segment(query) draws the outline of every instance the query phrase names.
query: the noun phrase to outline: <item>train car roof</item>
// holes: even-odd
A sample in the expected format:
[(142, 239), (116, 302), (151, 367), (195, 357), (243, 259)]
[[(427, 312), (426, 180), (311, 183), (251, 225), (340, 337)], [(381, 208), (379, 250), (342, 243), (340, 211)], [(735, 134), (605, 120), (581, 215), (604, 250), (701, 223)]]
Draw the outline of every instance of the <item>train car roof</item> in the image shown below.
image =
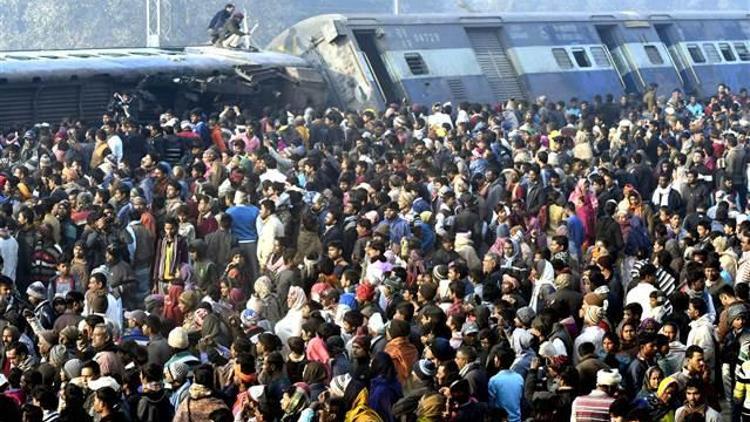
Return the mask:
[(329, 21), (345, 21), (353, 25), (365, 25), (369, 23), (388, 24), (428, 24), (451, 23), (498, 22), (518, 22), (575, 21), (579, 22), (588, 21), (628, 21), (637, 20), (653, 22), (669, 20), (697, 20), (750, 19), (750, 13), (741, 10), (721, 12), (683, 12), (651, 11), (647, 13), (628, 11), (593, 13), (569, 12), (559, 12), (555, 13), (541, 12), (520, 13), (516, 12), (501, 13), (451, 14), (403, 14), (399, 15), (385, 14), (329, 14), (314, 16), (303, 20), (292, 26), (309, 26)]
[(202, 75), (222, 73), (236, 67), (309, 67), (305, 61), (295, 56), (276, 52), (262, 51), (255, 52), (198, 46), (179, 49), (144, 48), (87, 49), (38, 51), (17, 51), (0, 53), (0, 79), (7, 81), (29, 81), (38, 78), (44, 81), (66, 79), (76, 76), (80, 78), (101, 75), (124, 78), (139, 78), (147, 75), (163, 73), (173, 75)]

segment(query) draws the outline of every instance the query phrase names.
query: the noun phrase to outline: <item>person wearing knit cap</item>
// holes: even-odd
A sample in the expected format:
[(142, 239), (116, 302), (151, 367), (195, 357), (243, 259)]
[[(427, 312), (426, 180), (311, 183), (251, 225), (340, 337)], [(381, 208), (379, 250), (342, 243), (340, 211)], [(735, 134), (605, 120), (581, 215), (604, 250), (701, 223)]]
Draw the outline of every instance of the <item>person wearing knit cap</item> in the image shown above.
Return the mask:
[(524, 307), (520, 308), (516, 311), (516, 326), (519, 327), (526, 328), (530, 327), (531, 323), (536, 315), (536, 312), (529, 306)]
[(378, 305), (375, 300), (375, 287), (367, 282), (363, 282), (358, 285), (355, 290), (355, 299), (357, 303), (357, 308), (361, 314), (368, 318), (377, 313), (383, 313), (383, 311)]
[(63, 364), (61, 371), (62, 378), (64, 378), (63, 381), (70, 381), (76, 378), (80, 377), (83, 364), (79, 359), (75, 358), (70, 359)]
[(437, 392), (435, 388), (434, 379), (436, 368), (433, 362), (427, 359), (422, 359), (417, 361), (413, 364), (409, 378), (404, 385), (404, 396), (395, 403), (392, 408), (392, 412), (394, 417), (399, 420), (404, 416), (414, 414), (416, 411), (421, 397), (427, 394), (432, 394)]
[(393, 319), (390, 324), (387, 331), (389, 341), (383, 350), (392, 358), (400, 382), (404, 383), (407, 379), (411, 370), (412, 366), (419, 358), (419, 353), (416, 347), (409, 341), (410, 325), (408, 322), (397, 319)]
[(147, 313), (152, 314), (161, 315), (163, 310), (164, 304), (164, 296), (160, 294), (151, 294), (146, 297), (144, 301), (145, 309)]
[(60, 344), (52, 346), (48, 354), (48, 362), (57, 369), (61, 369), (64, 363), (69, 360), (71, 356), (68, 352), (68, 349), (64, 346)]
[(385, 310), (387, 315), (391, 315), (391, 310), (394, 309), (397, 304), (403, 301), (402, 291), (404, 288), (404, 284), (402, 279), (396, 275), (392, 275), (384, 280), (380, 290), (381, 293), (377, 299), (377, 303), (381, 310)]
[(165, 365), (163, 370), (165, 387), (166, 389), (171, 390), (170, 402), (175, 409), (179, 406), (182, 401), (188, 397), (189, 389), (192, 383), (188, 378), (190, 369), (184, 362), (175, 362), (169, 365)]
[(432, 360), (439, 364), (445, 362), (453, 360), (455, 356), (455, 350), (450, 346), (450, 342), (446, 339), (441, 337), (436, 337), (427, 347), (427, 357)]
[(79, 337), (80, 333), (76, 326), (67, 326), (60, 331), (58, 338), (59, 343), (67, 347), (74, 348)]
[(52, 307), (47, 299), (47, 289), (42, 282), (36, 281), (28, 286), (26, 290), (27, 297), (29, 302), (33, 308), (33, 315), (24, 315), (28, 318), (33, 316), (44, 329), (51, 329), (54, 323), (55, 317)]
[(375, 291), (374, 287), (371, 284), (363, 282), (358, 285), (355, 290), (355, 298), (359, 305), (360, 309), (370, 303), (374, 299)]
[(38, 344), (39, 352), (43, 357), (48, 358), (50, 350), (53, 346), (57, 344), (58, 337), (54, 331), (50, 330), (43, 330), (38, 333)]
[(168, 345), (173, 349), (174, 353), (170, 359), (164, 364), (167, 366), (176, 362), (182, 362), (189, 366), (192, 366), (200, 364), (200, 360), (193, 355), (189, 350), (190, 345), (187, 332), (181, 327), (176, 327), (169, 333), (167, 341)]

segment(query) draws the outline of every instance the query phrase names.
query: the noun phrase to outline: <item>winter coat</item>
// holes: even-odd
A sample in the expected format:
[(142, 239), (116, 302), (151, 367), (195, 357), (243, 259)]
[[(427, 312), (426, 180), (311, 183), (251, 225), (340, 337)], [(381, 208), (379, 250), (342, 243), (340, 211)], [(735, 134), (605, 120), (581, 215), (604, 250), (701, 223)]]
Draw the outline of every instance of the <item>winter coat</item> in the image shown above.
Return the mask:
[(180, 404), (174, 417), (173, 422), (201, 422), (209, 420), (209, 415), (216, 410), (223, 408), (228, 409), (227, 405), (221, 400), (213, 396), (212, 392), (199, 384), (192, 384), (189, 390), (188, 396)]
[(162, 422), (170, 420), (173, 416), (174, 410), (169, 400), (169, 396), (165, 390), (159, 390), (146, 392), (142, 395), (138, 402), (135, 412), (135, 416), (134, 420), (138, 422)]
[(377, 376), (371, 380), (370, 386), (372, 391), (367, 402), (370, 408), (381, 416), (382, 420), (386, 422), (395, 422), (395, 418), (391, 410), (393, 405), (403, 396), (401, 385), (397, 379), (387, 379), (382, 376)]
[(472, 362), (460, 371), (460, 375), (469, 383), (471, 396), (481, 402), (487, 402), (488, 398), (488, 393), (487, 389), (488, 383), (488, 377), (486, 372), (478, 362)]

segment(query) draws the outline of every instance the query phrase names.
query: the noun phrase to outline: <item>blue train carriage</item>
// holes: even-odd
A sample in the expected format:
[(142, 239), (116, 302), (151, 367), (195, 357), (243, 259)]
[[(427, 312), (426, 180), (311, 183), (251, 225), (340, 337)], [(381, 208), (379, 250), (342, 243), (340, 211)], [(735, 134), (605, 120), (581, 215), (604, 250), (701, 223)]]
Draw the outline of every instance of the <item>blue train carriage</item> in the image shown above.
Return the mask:
[(377, 107), (404, 99), (414, 103), (428, 104), (444, 100), (495, 103), (512, 98), (529, 99), (544, 94), (551, 98), (566, 99), (571, 97), (588, 98), (601, 93), (621, 94), (625, 89), (625, 84), (612, 64), (612, 59), (587, 17), (509, 14), (501, 16), (491, 15), (452, 16), (444, 15), (361, 16), (327, 15), (317, 16), (300, 22), (279, 35), (269, 44), (268, 49), (299, 55), (321, 69), (339, 105), (352, 108)]
[(687, 13), (667, 15), (652, 15), (650, 21), (669, 50), (675, 62), (686, 92), (704, 96), (715, 94), (717, 84), (725, 83), (736, 92), (741, 88), (750, 86), (750, 31), (750, 15), (743, 13)]

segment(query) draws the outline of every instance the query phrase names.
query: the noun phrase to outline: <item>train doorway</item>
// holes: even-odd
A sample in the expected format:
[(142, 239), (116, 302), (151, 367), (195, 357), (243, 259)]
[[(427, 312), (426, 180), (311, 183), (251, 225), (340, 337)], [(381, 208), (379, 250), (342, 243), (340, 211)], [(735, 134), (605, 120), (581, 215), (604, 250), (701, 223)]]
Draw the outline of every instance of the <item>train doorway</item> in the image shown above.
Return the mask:
[(672, 23), (667, 24), (656, 24), (654, 27), (662, 43), (666, 46), (673, 65), (683, 84), (683, 88), (686, 93), (697, 94), (700, 87), (700, 82), (696, 73), (686, 56), (682, 52), (680, 48), (680, 38), (677, 29)]
[(646, 84), (637, 67), (631, 58), (628, 49), (619, 33), (619, 29), (617, 25), (597, 25), (596, 30), (602, 42), (605, 46), (620, 77), (626, 92), (630, 94), (633, 93), (640, 93), (644, 91)]
[(401, 97), (399, 94), (400, 90), (396, 85), (390, 75), (377, 43), (375, 30), (356, 30), (354, 33), (355, 38), (364, 57), (365, 63), (368, 66), (374, 80), (383, 98), (386, 105), (393, 102), (400, 103)]

